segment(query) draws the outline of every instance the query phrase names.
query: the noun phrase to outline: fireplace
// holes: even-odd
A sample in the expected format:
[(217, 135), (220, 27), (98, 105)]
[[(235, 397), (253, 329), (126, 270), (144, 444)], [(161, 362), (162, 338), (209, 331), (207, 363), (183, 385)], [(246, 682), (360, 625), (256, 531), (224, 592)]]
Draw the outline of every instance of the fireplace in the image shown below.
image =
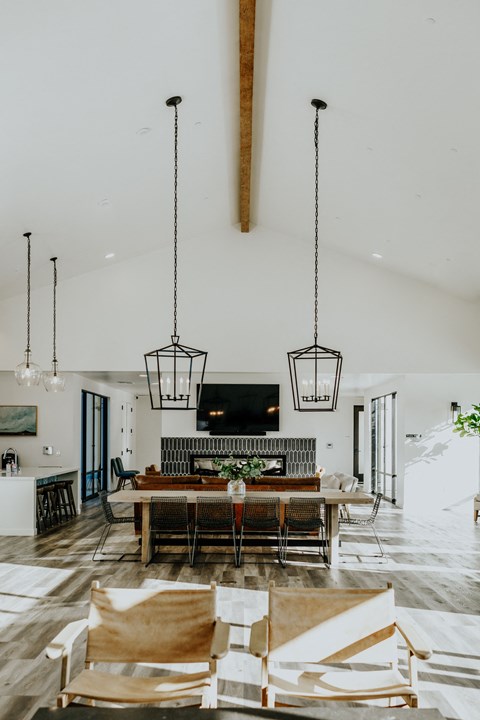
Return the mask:
[[(247, 459), (248, 455), (244, 454), (220, 454), (215, 455), (201, 454), (190, 454), (190, 474), (194, 475), (217, 476), (219, 472), (213, 461), (217, 457), (223, 459), (233, 457), (238, 460)], [(263, 476), (286, 476), (286, 455), (269, 455), (253, 453), (265, 461), (265, 467), (262, 472)]]
[[(161, 439), (161, 465), (163, 474), (170, 475), (185, 475), (192, 472), (191, 458), (206, 459), (211, 459), (215, 457), (245, 457), (249, 455), (257, 455), (268, 460), (282, 460), (280, 474), (292, 477), (303, 477), (315, 474), (316, 456), (316, 438), (264, 437), (213, 437), (197, 436), (195, 437), (165, 437)], [(274, 471), (278, 472), (279, 468), (275, 466)]]

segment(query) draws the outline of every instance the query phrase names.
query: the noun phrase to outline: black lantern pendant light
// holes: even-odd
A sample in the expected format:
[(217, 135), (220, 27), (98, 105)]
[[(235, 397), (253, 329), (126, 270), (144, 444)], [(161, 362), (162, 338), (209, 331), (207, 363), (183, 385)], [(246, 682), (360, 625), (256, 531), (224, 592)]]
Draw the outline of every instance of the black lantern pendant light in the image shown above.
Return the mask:
[(318, 178), (319, 156), (318, 137), (319, 109), (326, 109), (327, 105), (323, 100), (314, 99), (310, 102), (316, 110), (314, 126), (315, 164), (315, 268), (314, 313), (314, 344), (288, 353), (289, 366), (295, 410), (303, 412), (323, 412), (336, 410), (343, 358), (340, 352), (318, 345), (318, 195)]
[(32, 233), (28, 232), (23, 235), (27, 240), (27, 343), (23, 362), (16, 367), (15, 372), (15, 377), (19, 385), (29, 387), (38, 385), (42, 376), (42, 371), (39, 366), (32, 362), (31, 357), (32, 355), (30, 345), (30, 307), (31, 297), (30, 282), (31, 260), (31, 244), (30, 239)]
[[(178, 173), (178, 104), (183, 100), (178, 95), (166, 100), (166, 106), (174, 108), (175, 115), (174, 128), (174, 270), (173, 327), (172, 344), (145, 354), (146, 370), (152, 409), (165, 410), (194, 410), (199, 402), (203, 383), (207, 353), (190, 347), (180, 345), (177, 330), (177, 197)], [(194, 380), (198, 382), (198, 393), (193, 386)]]
[(58, 372), (58, 361), (56, 355), (56, 300), (57, 278), (57, 265), (56, 267), (57, 256), (50, 259), (53, 263), (53, 350), (52, 367), (51, 371), (44, 373), (43, 378), (45, 389), (50, 392), (62, 392), (65, 388), (65, 376)]

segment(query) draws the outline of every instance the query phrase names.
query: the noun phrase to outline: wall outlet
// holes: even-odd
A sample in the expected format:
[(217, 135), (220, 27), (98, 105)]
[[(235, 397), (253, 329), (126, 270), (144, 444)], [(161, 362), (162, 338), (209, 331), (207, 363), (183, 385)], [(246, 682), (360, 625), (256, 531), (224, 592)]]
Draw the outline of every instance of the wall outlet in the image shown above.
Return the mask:
[(43, 454), (46, 455), (53, 455), (53, 447), (51, 446), (43, 446)]

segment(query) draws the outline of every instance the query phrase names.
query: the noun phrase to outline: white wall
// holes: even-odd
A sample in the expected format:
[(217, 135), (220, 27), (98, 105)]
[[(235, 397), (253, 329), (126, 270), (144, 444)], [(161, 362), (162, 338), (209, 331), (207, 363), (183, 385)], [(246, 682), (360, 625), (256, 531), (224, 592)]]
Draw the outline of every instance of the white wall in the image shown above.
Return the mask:
[[(136, 399), (136, 428), (137, 432), (136, 437), (136, 468), (143, 472), (145, 466), (154, 463), (161, 467), (161, 450), (162, 418), (166, 413), (156, 410), (151, 410), (150, 398), (147, 396), (141, 396)], [(189, 417), (191, 413), (186, 413)]]
[[(315, 437), (317, 441), (317, 463), (326, 467), (328, 472), (341, 471), (351, 474), (353, 467), (353, 405), (363, 403), (358, 397), (341, 397), (336, 413), (303, 413), (294, 411), (289, 375), (285, 374), (206, 373), (205, 383), (278, 383), (280, 387), (280, 432), (267, 433), (267, 437)], [(141, 397), (137, 402), (137, 457), (141, 467), (154, 462), (159, 462), (160, 444), (159, 437), (207, 437), (209, 432), (196, 432), (196, 412), (160, 412), (151, 410), (149, 399)], [(333, 443), (333, 449), (327, 449), (326, 444)], [(162, 415), (161, 422), (157, 419)]]
[[(447, 509), (455, 505), (463, 505), (467, 514), (471, 513), (471, 497), (479, 490), (480, 466), (480, 444), (477, 438), (460, 438), (453, 430), (450, 407), (452, 401), (457, 401), (465, 411), (478, 399), (480, 388), (480, 374), (412, 374), (393, 379), (389, 382), (371, 389), (365, 394), (366, 438), (366, 458), (370, 457), (370, 420), (369, 399), (397, 391), (397, 448), (398, 504), (409, 514), (425, 515)], [(369, 487), (370, 469), (368, 461), (364, 476)], [(407, 439), (406, 434), (422, 435), (417, 439)]]
[[(122, 413), (121, 408), (122, 402), (135, 400), (130, 394), (93, 381), (75, 374), (68, 374), (66, 390), (62, 393), (47, 393), (43, 386), (28, 388), (18, 386), (12, 372), (0, 372), (0, 405), (36, 405), (38, 409), (38, 422), (37, 435), (33, 437), (13, 436), (1, 436), (0, 441), (0, 452), (10, 446), (15, 447), (18, 452), (21, 466), (26, 467), (57, 465), (75, 467), (80, 467), (81, 457), (81, 389), (88, 390), (110, 398), (110, 429), (109, 438), (111, 456), (120, 455), (122, 445), (121, 438)], [(55, 451), (53, 456), (42, 455), (42, 447), (52, 445)]]
[[(313, 276), (311, 239), (287, 236), (258, 227), (243, 235), (235, 227), (179, 243), (179, 329), (181, 341), (209, 352), (208, 372), (286, 372), (286, 353), (313, 340)], [(478, 304), (462, 301), (421, 283), (390, 272), (379, 266), (358, 261), (322, 247), (320, 260), (319, 343), (343, 351), (345, 373), (480, 372), (480, 336), (478, 332)], [(62, 368), (78, 372), (93, 370), (143, 370), (143, 353), (167, 343), (172, 332), (172, 261), (170, 248), (58, 283), (58, 355)], [(25, 300), (23, 294), (0, 303), (0, 369), (10, 370), (22, 360), (25, 343)], [(32, 291), (32, 346), (36, 363), (48, 368), (51, 354), (51, 287), (45, 287)]]

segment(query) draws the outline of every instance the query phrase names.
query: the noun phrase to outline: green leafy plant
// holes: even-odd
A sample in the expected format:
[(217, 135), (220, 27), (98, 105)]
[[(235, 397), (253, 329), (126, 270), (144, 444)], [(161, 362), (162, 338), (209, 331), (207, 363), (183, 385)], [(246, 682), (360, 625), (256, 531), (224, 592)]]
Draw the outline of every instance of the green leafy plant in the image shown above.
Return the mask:
[(459, 414), (454, 423), (454, 427), (453, 432), (459, 432), (461, 437), (468, 436), (480, 437), (480, 405), (472, 405), (472, 409), (466, 413)]
[(236, 480), (260, 476), (265, 466), (265, 461), (256, 456), (249, 457), (245, 459), (237, 459), (232, 457), (225, 459), (215, 458), (213, 462), (219, 469), (219, 477), (231, 480)]

